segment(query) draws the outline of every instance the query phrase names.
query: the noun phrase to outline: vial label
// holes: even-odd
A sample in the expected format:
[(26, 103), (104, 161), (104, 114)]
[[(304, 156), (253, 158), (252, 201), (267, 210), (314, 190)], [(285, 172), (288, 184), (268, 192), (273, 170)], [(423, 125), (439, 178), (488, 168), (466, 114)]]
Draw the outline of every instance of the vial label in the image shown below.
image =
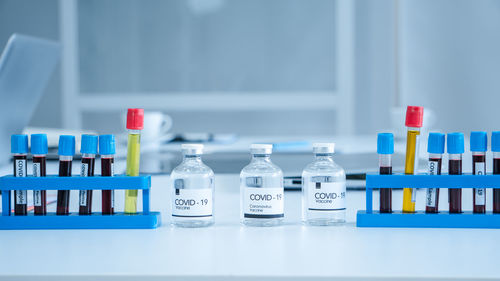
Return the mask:
[[(41, 191), (42, 190), (34, 190), (33, 192), (33, 196), (34, 206), (42, 206)], [(33, 163), (33, 176), (36, 177), (40, 177), (41, 171), (41, 164), (39, 163)]]
[[(27, 170), (26, 161), (25, 159), (16, 159), (15, 161), (16, 173), (15, 177), (26, 177)], [(16, 203), (17, 204), (27, 204), (27, 190), (17, 190), (19, 191), (15, 191)]]
[[(243, 202), (244, 218), (277, 218), (284, 217), (284, 206), (283, 208), (284, 188), (260, 188), (244, 186), (244, 198)], [(247, 180), (248, 183), (248, 177)]]
[(345, 210), (346, 182), (326, 182), (310, 181), (307, 183), (308, 197), (308, 209), (314, 211), (330, 211)]
[[(114, 194), (114, 190), (111, 190), (111, 208), (114, 208), (115, 204)], [(109, 176), (114, 176), (114, 164), (112, 161), (111, 166), (111, 175)]]
[(25, 190), (18, 190), (15, 192), (16, 196), (16, 204), (27, 204), (27, 191)]
[[(87, 194), (86, 190), (80, 190), (79, 193), (79, 206), (86, 206), (87, 204)], [(88, 175), (88, 169), (89, 165), (86, 163), (82, 163), (81, 167), (80, 176), (83, 177), (87, 177)]]
[(181, 217), (205, 217), (212, 216), (212, 189), (208, 188), (202, 189), (180, 189), (176, 188), (174, 192), (172, 208), (172, 216)]
[[(426, 206), (431, 207), (437, 207), (436, 204), (436, 200), (437, 188), (428, 188), (427, 191), (426, 202)], [(436, 175), (439, 162), (437, 161), (428, 161), (428, 171), (429, 175)]]
[[(413, 174), (415, 174), (418, 172), (419, 164), (419, 150), (420, 140), (420, 136), (418, 133), (415, 137), (415, 150), (414, 159)], [(411, 202), (415, 203), (416, 201), (417, 194), (417, 190), (416, 188), (412, 188), (411, 191)]]
[[(486, 190), (483, 188), (476, 188), (475, 197), (475, 204), (478, 205), (485, 205), (485, 196)], [(478, 162), (476, 163), (475, 164), (475, 175), (484, 175), (485, 173), (485, 163), (483, 162)]]
[(26, 177), (27, 169), (26, 164), (26, 160), (24, 159), (17, 159), (15, 160), (16, 172), (16, 177)]

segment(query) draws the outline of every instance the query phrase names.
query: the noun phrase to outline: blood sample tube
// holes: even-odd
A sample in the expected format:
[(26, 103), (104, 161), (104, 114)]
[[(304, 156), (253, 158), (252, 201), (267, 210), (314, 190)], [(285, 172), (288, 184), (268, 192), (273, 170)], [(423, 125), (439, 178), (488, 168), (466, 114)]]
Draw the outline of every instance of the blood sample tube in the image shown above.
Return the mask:
[[(82, 135), (81, 144), (81, 148), (80, 152), (82, 156), (81, 164), (80, 177), (89, 177), (94, 176), (95, 157), (97, 153), (98, 147), (98, 136), (94, 135)], [(92, 190), (80, 190), (79, 195), (79, 215), (90, 215), (92, 212)]]
[[(379, 133), (377, 139), (377, 152), (379, 155), (379, 173), (382, 175), (388, 175), (392, 174), (392, 155), (394, 152), (394, 138), (392, 133)], [(380, 188), (380, 200), (379, 198), (380, 205), (379, 209), (380, 213), (392, 213), (392, 188)]]
[[(11, 135), (11, 152), (13, 155), (13, 173), (15, 177), (26, 177), (27, 171), (27, 164), (28, 142), (28, 135)], [(14, 210), (15, 215), (27, 215), (27, 190), (14, 190), (14, 201), (15, 205)]]
[[(127, 122), (126, 126), (128, 130), (128, 138), (126, 170), (126, 175), (131, 176), (139, 176), (140, 152), (140, 135), (143, 128), (144, 110), (139, 108), (134, 108), (132, 109), (128, 109), (127, 116)], [(125, 214), (133, 214), (137, 213), (137, 198), (138, 190), (137, 189), (133, 190), (125, 190)]]
[[(72, 161), (75, 151), (75, 137), (70, 135), (61, 135), (59, 138), (59, 146), (58, 150), (59, 156), (59, 177), (70, 177), (72, 174)], [(58, 190), (57, 195), (57, 208), (56, 215), (69, 215), (69, 208), (70, 190)]]
[[(428, 139), (428, 143), (427, 152), (429, 153), (428, 168), (428, 173), (431, 175), (441, 175), (442, 159), (442, 155), (444, 152), (445, 139), (445, 135), (441, 133), (430, 133)], [(439, 197), (439, 188), (428, 188), (426, 194), (426, 213), (438, 213)]]
[[(48, 153), (47, 136), (46, 134), (31, 134), (31, 152), (33, 156), (33, 177), (46, 177), (46, 154)], [(34, 215), (46, 215), (46, 190), (33, 190)]]
[[(101, 156), (101, 176), (114, 176), (114, 164), (115, 144), (115, 140), (114, 135), (100, 135), (99, 138), (99, 152)], [(110, 215), (114, 214), (114, 190), (102, 190), (102, 214)]]
[[(485, 156), (487, 148), (487, 132), (471, 132), (470, 139), (470, 149), (472, 153), (472, 169), (474, 175), (485, 175), (486, 171), (486, 156)], [(486, 189), (479, 187), (477, 188), (473, 188), (473, 213), (486, 213)]]
[[(405, 174), (413, 174), (418, 171), (418, 160), (420, 129), (422, 127), (423, 119), (423, 107), (417, 106), (407, 106), (405, 126), (407, 127), (407, 144), (406, 149), (405, 170)], [(404, 188), (403, 193), (403, 212), (408, 213), (415, 213), (416, 189), (412, 188)]]
[[(449, 166), (448, 171), (449, 175), (462, 175), (462, 155), (464, 152), (464, 137), (463, 133), (449, 133), (447, 136), (447, 151), (449, 155)], [(449, 213), (462, 213), (462, 190), (459, 188), (448, 188), (449, 198)]]
[[(496, 131), (492, 132), (491, 144), (491, 148), (493, 153), (493, 174), (500, 174), (500, 131)], [(493, 191), (493, 213), (500, 213), (500, 188), (494, 188)]]

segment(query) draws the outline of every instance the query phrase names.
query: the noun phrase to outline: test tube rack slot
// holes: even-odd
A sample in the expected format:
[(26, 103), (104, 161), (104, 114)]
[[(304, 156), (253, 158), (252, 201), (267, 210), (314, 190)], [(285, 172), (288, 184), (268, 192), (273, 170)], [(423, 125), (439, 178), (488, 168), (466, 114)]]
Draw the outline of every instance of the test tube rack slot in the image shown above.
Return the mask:
[[(146, 229), (157, 228), (161, 223), (161, 217), (159, 212), (150, 212), (150, 198), (151, 176), (147, 175), (136, 176), (136, 177), (131, 176), (119, 175), (111, 177), (103, 177), (99, 176), (89, 177), (71, 176), (73, 177), (61, 177), (53, 175), (49, 175), (45, 177), (20, 177), (6, 176), (0, 177), (0, 189), (2, 192), (2, 212), (0, 216), (0, 230), (27, 229)], [(116, 212), (112, 215), (104, 215), (100, 213), (94, 213), (90, 215), (79, 215), (78, 212), (67, 215), (57, 215), (52, 212), (47, 212), (47, 215), (34, 215), (32, 212), (25, 216), (16, 216), (11, 210), (12, 190), (121, 190), (125, 190), (129, 189), (142, 190), (142, 211), (135, 214), (126, 214), (122, 212)]]
[(425, 211), (418, 211), (414, 213), (403, 213), (400, 211), (394, 211), (391, 213), (382, 213), (373, 210), (373, 189), (378, 188), (459, 188), (463, 189), (480, 188), (500, 188), (500, 175), (473, 175), (469, 174), (457, 175), (447, 175), (449, 174), (435, 175), (422, 174), (412, 175), (397, 174), (389, 175), (367, 174), (366, 179), (366, 210), (358, 210), (356, 225), (359, 227), (391, 227), (414, 228), (500, 228), (500, 214), (495, 214), (490, 211), (483, 214), (473, 213), (470, 211), (465, 211), (461, 213), (450, 213), (446, 211), (439, 211), (439, 213), (425, 213)]

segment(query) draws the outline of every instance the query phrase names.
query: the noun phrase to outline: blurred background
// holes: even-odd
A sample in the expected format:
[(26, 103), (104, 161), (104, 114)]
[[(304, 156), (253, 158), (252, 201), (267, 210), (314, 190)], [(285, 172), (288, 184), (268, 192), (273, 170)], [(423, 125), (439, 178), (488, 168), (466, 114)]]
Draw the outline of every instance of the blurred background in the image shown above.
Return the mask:
[(420, 0), (339, 1), (331, 0), (90, 0), (0, 0), (0, 45), (4, 46), (12, 33), (16, 32), (60, 41), (63, 46), (62, 59), (30, 122), (30, 126), (72, 129), (89, 129), (99, 133), (124, 133), (123, 115), (127, 107), (142, 107), (150, 111), (160, 111), (172, 117), (171, 133), (196, 133), (233, 134), (239, 136), (293, 136), (298, 139), (314, 136), (374, 136), (376, 132), (404, 129), (404, 110), (407, 105), (420, 105), (425, 107), (429, 119), (425, 127), (445, 131), (500, 130), (495, 114), (500, 100), (500, 2), (493, 0)]

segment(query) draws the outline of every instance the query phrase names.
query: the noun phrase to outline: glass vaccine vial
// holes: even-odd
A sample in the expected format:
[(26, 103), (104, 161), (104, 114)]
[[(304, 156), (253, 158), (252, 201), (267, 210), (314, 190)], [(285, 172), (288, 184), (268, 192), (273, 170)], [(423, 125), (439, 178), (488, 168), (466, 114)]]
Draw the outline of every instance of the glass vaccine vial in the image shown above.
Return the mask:
[[(428, 138), (428, 142), (427, 151), (429, 153), (428, 166), (428, 171), (429, 175), (440, 175), (442, 166), (442, 156), (444, 152), (445, 139), (445, 135), (441, 133), (430, 133)], [(433, 187), (435, 188), (428, 188), (426, 191), (426, 213), (438, 213), (439, 199), (439, 188)]]
[[(13, 171), (14, 177), (27, 177), (27, 165), (28, 143), (28, 135), (11, 135), (11, 152), (13, 155)], [(14, 213), (16, 216), (21, 215), (27, 215), (27, 190), (14, 190)]]
[[(48, 152), (47, 134), (31, 134), (31, 152), (33, 156), (33, 177), (46, 177), (46, 156)], [(46, 190), (33, 190), (33, 195), (34, 215), (46, 215)]]
[(172, 221), (173, 225), (181, 227), (205, 227), (214, 224), (214, 186), (215, 182), (214, 173), (211, 168), (203, 163), (201, 157), (204, 148), (203, 144), (182, 144), (183, 159), (182, 163), (173, 170), (171, 174), (172, 192)]
[[(464, 152), (464, 137), (463, 133), (449, 133), (447, 136), (447, 151), (449, 155), (448, 175), (462, 175), (462, 155)], [(448, 188), (449, 200), (449, 213), (462, 213), (462, 189), (458, 188)]]
[[(486, 161), (487, 139), (487, 132), (477, 132), (471, 132), (470, 137), (470, 150), (472, 153), (472, 170), (474, 175), (486, 175)], [(473, 213), (486, 213), (486, 189), (479, 187), (477, 188), (473, 188)]]
[(273, 144), (251, 144), (250, 151), (252, 156), (251, 161), (247, 166), (243, 168), (240, 174), (240, 215), (242, 224), (249, 226), (272, 226), (281, 225), (284, 220), (284, 199), (283, 172), (279, 167), (272, 163), (270, 157), (272, 153)]
[[(379, 133), (377, 137), (377, 152), (379, 155), (379, 175), (392, 175), (392, 155), (394, 152), (394, 138), (392, 133)], [(379, 209), (380, 213), (392, 213), (392, 188), (380, 188), (379, 205)]]
[(346, 202), (345, 204), (346, 188), (346, 178), (345, 171), (333, 161), (334, 147), (334, 143), (313, 143), (314, 161), (305, 167), (302, 174), (302, 198), (303, 222), (312, 225), (324, 226), (341, 224), (345, 222)]

